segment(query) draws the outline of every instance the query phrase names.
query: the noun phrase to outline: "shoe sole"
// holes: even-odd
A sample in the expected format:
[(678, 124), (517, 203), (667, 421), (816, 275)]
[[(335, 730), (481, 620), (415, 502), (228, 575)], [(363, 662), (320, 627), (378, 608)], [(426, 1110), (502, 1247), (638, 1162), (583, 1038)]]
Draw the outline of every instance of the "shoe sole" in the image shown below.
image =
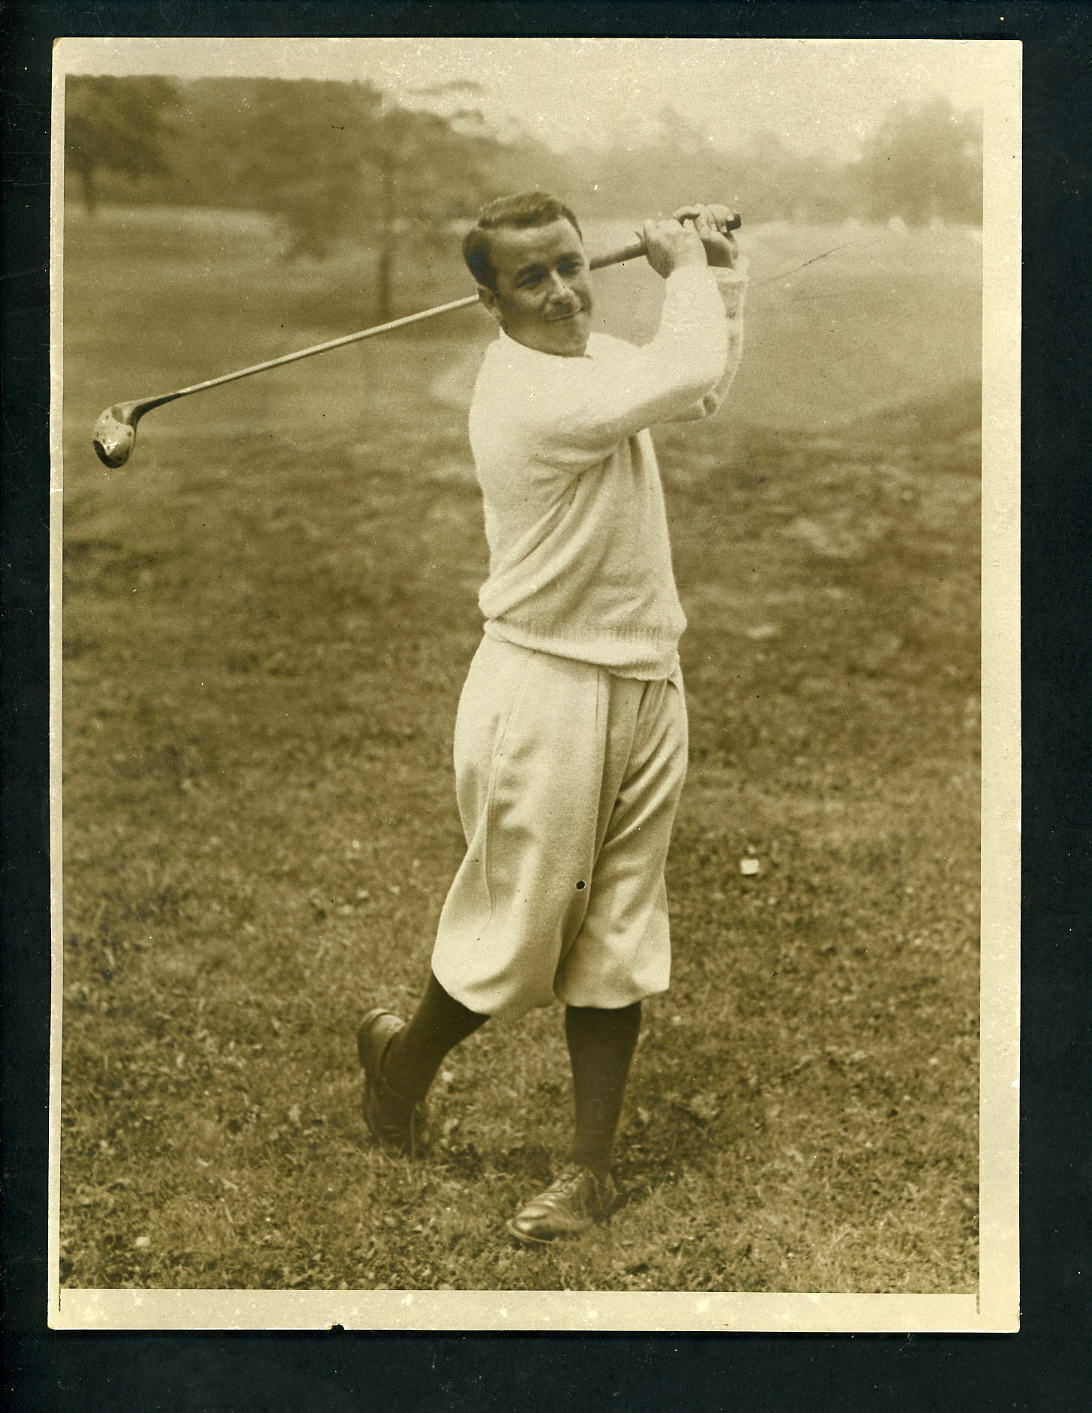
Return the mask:
[[(506, 1229), (509, 1234), (520, 1243), (530, 1246), (548, 1246), (560, 1239), (565, 1239), (560, 1234), (550, 1237), (538, 1237), (522, 1231), (517, 1228), (513, 1219), (506, 1222)], [(568, 1234), (572, 1236), (583, 1235), (582, 1231)]]
[(603, 1217), (591, 1222), (587, 1226), (573, 1231), (561, 1232), (549, 1237), (536, 1236), (522, 1231), (516, 1227), (514, 1219), (510, 1219), (506, 1224), (506, 1229), (509, 1234), (524, 1245), (535, 1246), (549, 1246), (559, 1242), (563, 1242), (581, 1237), (596, 1227), (605, 1224), (609, 1217), (609, 1213)]

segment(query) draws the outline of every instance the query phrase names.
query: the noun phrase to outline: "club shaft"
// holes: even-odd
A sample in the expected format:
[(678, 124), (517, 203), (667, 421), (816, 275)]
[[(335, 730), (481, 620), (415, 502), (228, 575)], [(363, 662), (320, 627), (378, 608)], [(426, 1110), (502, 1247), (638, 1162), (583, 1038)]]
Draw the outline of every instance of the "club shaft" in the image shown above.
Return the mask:
[[(477, 304), (478, 296), (474, 294), (421, 311), (238, 370), (157, 397), (141, 400), (140, 407), (143, 412), (180, 398), (362, 341), (368, 338)], [(645, 253), (643, 243), (637, 241), (618, 250), (593, 258), (589, 267), (595, 270), (642, 257)]]
[[(478, 302), (478, 296), (474, 294), (268, 360), (161, 395), (118, 405), (119, 409), (127, 409), (133, 423), (146, 412), (180, 398), (283, 366), (463, 308), (468, 308)], [(643, 257), (645, 253), (644, 242), (637, 240), (612, 252), (595, 257), (589, 262), (592, 271)], [(728, 228), (737, 229), (741, 223), (739, 216), (734, 215)]]
[(479, 301), (477, 295), (471, 295), (459, 299), (296, 351), (186, 387), (154, 399), (147, 399), (145, 411), (173, 400), (330, 351), (402, 327), (462, 308), (469, 307)]

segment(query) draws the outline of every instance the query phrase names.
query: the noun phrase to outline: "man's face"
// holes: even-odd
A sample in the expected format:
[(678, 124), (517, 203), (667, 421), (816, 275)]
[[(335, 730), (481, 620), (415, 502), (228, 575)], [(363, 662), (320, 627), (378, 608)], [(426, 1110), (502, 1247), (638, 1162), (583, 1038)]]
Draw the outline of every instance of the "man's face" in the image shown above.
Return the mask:
[(481, 300), (511, 338), (532, 349), (561, 356), (582, 356), (589, 337), (592, 303), (588, 264), (580, 238), (569, 220), (559, 219), (547, 225), (522, 229), (499, 227), (490, 234), (490, 250), (496, 278), (496, 290), (479, 287)]

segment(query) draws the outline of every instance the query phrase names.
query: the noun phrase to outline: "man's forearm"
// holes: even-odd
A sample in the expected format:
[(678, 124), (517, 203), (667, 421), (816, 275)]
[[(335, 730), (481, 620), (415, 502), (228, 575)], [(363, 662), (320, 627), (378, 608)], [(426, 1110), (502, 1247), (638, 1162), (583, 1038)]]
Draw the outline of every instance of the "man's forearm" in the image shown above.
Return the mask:
[(714, 267), (718, 285), (725, 311), (727, 335), (727, 344), (723, 371), (715, 387), (675, 416), (664, 420), (677, 421), (699, 420), (711, 415), (719, 408), (733, 383), (742, 355), (744, 322), (743, 318), (745, 294), (748, 279), (747, 262), (745, 256), (737, 261), (735, 268)]
[(715, 294), (707, 285), (709, 271), (704, 267), (679, 271), (670, 276), (657, 336), (623, 363), (600, 365), (575, 360), (552, 369), (558, 380), (542, 409), (548, 419), (547, 435), (594, 452), (655, 423), (681, 416), (688, 406), (710, 393), (724, 369), (727, 344), (726, 321)]

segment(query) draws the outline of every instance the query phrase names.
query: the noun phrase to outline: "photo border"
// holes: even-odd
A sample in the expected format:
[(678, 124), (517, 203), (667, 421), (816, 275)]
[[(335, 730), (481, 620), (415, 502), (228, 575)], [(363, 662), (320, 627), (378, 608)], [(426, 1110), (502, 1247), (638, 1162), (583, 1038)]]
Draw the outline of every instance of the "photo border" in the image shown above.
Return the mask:
[[(56, 1328), (270, 1329), (379, 1328), (390, 1330), (647, 1330), (835, 1332), (892, 1331), (1006, 1332), (1018, 1328), (1018, 1207), (1019, 731), (1018, 703), (1010, 689), (1019, 671), (1019, 242), (1011, 238), (1020, 203), (1019, 44), (967, 40), (968, 60), (984, 74), (987, 95), (984, 107), (982, 487), (982, 742), (979, 1144), (979, 1284), (976, 1296), (929, 1294), (531, 1291), (429, 1290), (340, 1291), (82, 1290), (59, 1286), (61, 927), (60, 800), (53, 807), (54, 984), (51, 1167), (53, 1178), (50, 1231), (50, 1324)], [(86, 69), (88, 53), (105, 52), (111, 45), (147, 47), (143, 40), (69, 40), (56, 45), (53, 123), (54, 269), (60, 271), (63, 218), (63, 73)], [(61, 586), (60, 484), (54, 485), (52, 585), (56, 610)], [(61, 368), (54, 367), (53, 465), (61, 467)], [(53, 613), (54, 719), (59, 718), (60, 656), (57, 613)], [(62, 348), (60, 279), (54, 281), (53, 346)], [(773, 43), (792, 46), (810, 41), (782, 38)]]

